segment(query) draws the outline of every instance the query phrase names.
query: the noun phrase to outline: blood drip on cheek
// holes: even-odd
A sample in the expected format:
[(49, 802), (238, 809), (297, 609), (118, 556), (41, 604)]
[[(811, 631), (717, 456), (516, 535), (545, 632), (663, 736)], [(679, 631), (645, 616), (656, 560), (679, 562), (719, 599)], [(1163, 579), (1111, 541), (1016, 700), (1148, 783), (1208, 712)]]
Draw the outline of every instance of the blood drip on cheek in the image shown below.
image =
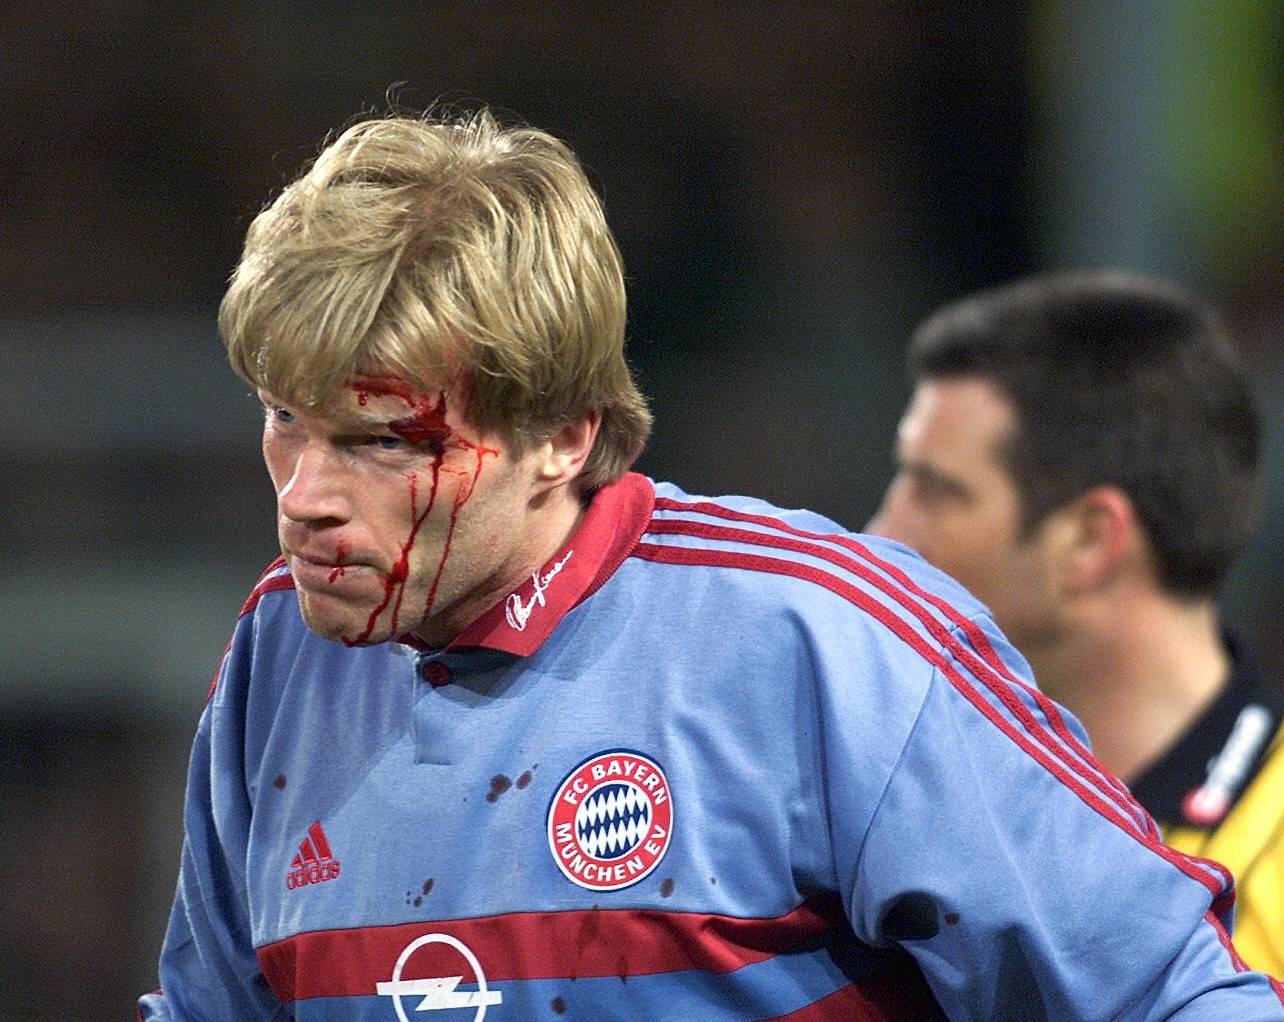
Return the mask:
[(365, 405), (370, 394), (398, 397), (410, 406), (411, 414), (388, 424), (389, 428), (408, 443), (429, 448), (434, 453), (426, 469), (431, 478), (431, 487), (422, 512), (418, 506), (419, 471), (412, 471), (408, 477), (412, 526), (397, 561), (384, 578), (384, 599), (372, 612), (362, 633), (354, 639), (343, 639), (350, 646), (360, 645), (370, 638), (381, 614), (393, 603), (389, 633), (397, 636), (399, 615), (409, 575), (410, 556), (421, 526), (436, 503), (441, 475), (447, 452), (454, 450), (474, 452), (476, 460), (470, 479), (468, 473), (446, 470), (463, 478), (454, 498), (442, 551), (419, 623), (428, 620), (447, 559), (460, 511), (474, 492), (486, 455), (498, 455), (499, 451), (467, 440), (452, 430), (446, 419), (446, 393), (441, 391), (434, 404), (426, 394), (415, 394), (405, 381), (381, 378), (362, 378), (353, 384), (359, 404)]
[(485, 455), (490, 454), (498, 456), (498, 451), (494, 449), (472, 444), (468, 446), (475, 452), (476, 460), (471, 479), (467, 479), (467, 488), (462, 482), (456, 493), (441, 556), (434, 578), (427, 595), (423, 612), (420, 619), (421, 623), (427, 621), (431, 613), (445, 565), (450, 553), (453, 537), (461, 510), (474, 491), (483, 467)]

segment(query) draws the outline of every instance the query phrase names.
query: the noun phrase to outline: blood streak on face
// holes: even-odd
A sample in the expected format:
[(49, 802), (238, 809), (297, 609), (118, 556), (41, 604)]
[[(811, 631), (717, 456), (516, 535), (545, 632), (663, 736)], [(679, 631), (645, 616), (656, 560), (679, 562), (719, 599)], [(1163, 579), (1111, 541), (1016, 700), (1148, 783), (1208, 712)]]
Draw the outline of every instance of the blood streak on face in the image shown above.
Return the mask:
[(345, 543), (339, 542), (336, 547), (335, 559), (339, 562), (331, 571), (329, 575), (329, 580), (332, 584), (337, 578), (344, 576), (348, 567), (342, 563), (348, 556), (350, 552)]
[[(446, 420), (446, 392), (439, 392), (435, 404), (428, 394), (416, 393), (406, 381), (393, 378), (360, 377), (351, 385), (360, 406), (367, 405), (370, 395), (397, 397), (409, 406), (410, 414), (387, 424), (391, 431), (414, 446), (426, 448), (432, 452), (431, 460), (425, 464), (432, 482), (422, 511), (418, 507), (419, 471), (412, 471), (407, 475), (412, 524), (397, 561), (384, 578), (384, 599), (371, 613), (364, 630), (354, 639), (342, 638), (350, 646), (361, 645), (369, 639), (381, 614), (392, 604), (390, 634), (397, 637), (400, 611), (410, 573), (410, 559), (420, 528), (435, 505), (442, 473), (459, 476), (461, 481), (455, 493), (442, 550), (419, 622), (425, 622), (431, 613), (439, 585), (449, 554), (460, 512), (474, 491), (487, 455), (499, 456), (499, 451), (470, 441), (459, 435)], [(470, 471), (446, 465), (447, 455), (452, 451), (470, 451), (475, 459)]]

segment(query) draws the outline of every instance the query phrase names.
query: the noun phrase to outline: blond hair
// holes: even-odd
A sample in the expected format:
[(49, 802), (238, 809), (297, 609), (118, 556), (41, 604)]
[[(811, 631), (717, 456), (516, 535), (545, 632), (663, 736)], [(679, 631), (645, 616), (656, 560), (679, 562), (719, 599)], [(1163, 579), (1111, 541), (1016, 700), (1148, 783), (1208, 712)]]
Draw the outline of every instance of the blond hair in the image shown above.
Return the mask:
[(393, 117), (362, 122), (343, 132), (249, 227), (243, 255), (219, 310), (219, 327), (233, 367), (247, 381), (290, 403), (317, 408), (358, 375), (385, 374), (460, 384), (465, 390), (467, 418), (480, 429), (497, 431), (519, 450), (594, 409), (602, 416), (597, 439), (579, 480), (588, 490), (621, 476), (638, 456), (650, 431), (651, 417), (624, 360), (625, 298), (621, 259), (597, 197), (571, 149), (544, 132), (528, 128), (504, 128), (484, 109), (463, 119)]

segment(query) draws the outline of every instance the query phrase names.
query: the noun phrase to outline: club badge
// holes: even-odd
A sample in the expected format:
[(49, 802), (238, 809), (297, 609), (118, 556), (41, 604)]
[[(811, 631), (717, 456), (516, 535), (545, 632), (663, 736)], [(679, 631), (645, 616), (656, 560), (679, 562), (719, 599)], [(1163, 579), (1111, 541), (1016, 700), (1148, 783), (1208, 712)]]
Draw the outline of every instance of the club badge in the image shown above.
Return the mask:
[(662, 768), (651, 757), (629, 750), (614, 750), (595, 754), (571, 771), (560, 784), (549, 806), (547, 828), (550, 851), (560, 870), (571, 882), (591, 890), (618, 890), (639, 882), (655, 869), (670, 845), (673, 823), (672, 795)]

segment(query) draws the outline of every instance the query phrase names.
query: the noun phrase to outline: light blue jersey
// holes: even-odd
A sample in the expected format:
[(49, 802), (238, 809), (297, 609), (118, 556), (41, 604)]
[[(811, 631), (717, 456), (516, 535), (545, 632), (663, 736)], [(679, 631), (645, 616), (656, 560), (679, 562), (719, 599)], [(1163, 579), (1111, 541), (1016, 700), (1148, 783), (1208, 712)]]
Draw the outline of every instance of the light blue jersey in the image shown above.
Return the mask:
[(248, 599), (197, 734), (190, 773), (182, 867), (157, 992), (140, 1001), (141, 1019), (262, 1020), (764, 1020), (887, 1022), (1081, 1020), (1284, 1021), (1279, 987), (1239, 964), (1227, 936), (1234, 886), (1223, 868), (1170, 851), (1125, 789), (1089, 756), (1079, 724), (1032, 688), (1027, 668), (969, 594), (899, 545), (846, 533), (825, 518), (740, 498), (702, 499), (633, 474), (598, 493), (573, 538), (533, 577), (440, 652), (397, 644), (355, 649), (319, 638), (304, 626), (287, 569), (273, 565)]

